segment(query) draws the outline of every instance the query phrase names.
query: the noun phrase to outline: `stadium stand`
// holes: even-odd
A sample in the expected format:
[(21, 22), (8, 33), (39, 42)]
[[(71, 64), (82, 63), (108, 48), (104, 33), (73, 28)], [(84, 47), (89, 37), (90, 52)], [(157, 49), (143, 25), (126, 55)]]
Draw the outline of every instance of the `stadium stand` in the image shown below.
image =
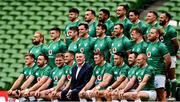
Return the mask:
[[(115, 16), (115, 9), (119, 3), (125, 3), (129, 4), (130, 8), (138, 8), (150, 0), (0, 0), (0, 64), (0, 89), (7, 90), (22, 71), (22, 68), (24, 64), (23, 56), (28, 50), (31, 45), (31, 39), (35, 31), (42, 31), (48, 43), (49, 38), (48, 35), (48, 30), (56, 25), (62, 29), (62, 33), (61, 38), (65, 37), (64, 36), (63, 31), (68, 20), (68, 11), (70, 7), (77, 7), (80, 11), (80, 18), (83, 18), (84, 12), (86, 8), (90, 8), (94, 9), (97, 13), (100, 8), (109, 8), (111, 11), (111, 15)], [(173, 19), (177, 22), (178, 39), (180, 42), (180, 18), (177, 16), (180, 16), (180, 0), (168, 0), (163, 6), (158, 9), (158, 12), (165, 11), (171, 12), (174, 17)], [(177, 80), (180, 84), (180, 59), (177, 60), (178, 65), (177, 72), (176, 70), (177, 76)], [(178, 54), (180, 54), (180, 50), (179, 52)]]

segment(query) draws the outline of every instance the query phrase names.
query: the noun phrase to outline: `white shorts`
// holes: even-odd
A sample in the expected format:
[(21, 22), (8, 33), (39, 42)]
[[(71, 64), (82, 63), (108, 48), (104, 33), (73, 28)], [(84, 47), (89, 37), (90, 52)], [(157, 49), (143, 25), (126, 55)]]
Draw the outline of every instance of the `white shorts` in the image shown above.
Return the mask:
[(149, 95), (149, 99), (147, 99), (151, 101), (156, 100), (157, 96), (157, 94), (155, 90), (150, 90), (148, 91), (139, 91), (142, 92), (147, 93)]
[(170, 68), (176, 68), (176, 65), (177, 61), (176, 56), (171, 56), (171, 64)]
[(165, 87), (165, 83), (166, 79), (165, 75), (155, 75), (154, 85), (156, 89), (159, 88), (164, 88)]

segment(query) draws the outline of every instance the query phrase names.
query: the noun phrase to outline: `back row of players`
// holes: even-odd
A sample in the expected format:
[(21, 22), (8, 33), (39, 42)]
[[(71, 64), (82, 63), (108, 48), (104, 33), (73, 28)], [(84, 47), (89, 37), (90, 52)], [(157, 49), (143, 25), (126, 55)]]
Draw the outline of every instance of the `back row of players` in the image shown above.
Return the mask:
[[(55, 27), (50, 30), (50, 35), (51, 41), (46, 45), (43, 44), (44, 38), (40, 32), (36, 32), (33, 37), (32, 41), (34, 45), (29, 52), (35, 55), (35, 60), (39, 61), (39, 55), (43, 54), (49, 57), (44, 59), (48, 59), (48, 65), (54, 69), (58, 66), (55, 59), (57, 53), (63, 53), (67, 50), (72, 53), (69, 55), (73, 56), (72, 52), (76, 53), (80, 52), (84, 54), (86, 59), (86, 63), (90, 63), (93, 67), (97, 65), (96, 60), (94, 64), (93, 53), (103, 52), (102, 53), (104, 56), (104, 60), (109, 63), (113, 66), (116, 66), (115, 57), (116, 54), (121, 52), (125, 63), (128, 64), (128, 56), (131, 52), (135, 52), (141, 55), (146, 60), (145, 56), (149, 57), (147, 58), (148, 64), (155, 68), (155, 86), (157, 92), (158, 100), (165, 101), (166, 98), (163, 96), (164, 92), (166, 78), (170, 79), (172, 90), (169, 88), (172, 92), (172, 97), (175, 97), (175, 92), (176, 80), (175, 75), (176, 59), (176, 55), (179, 48), (177, 38), (177, 33), (175, 29), (168, 23), (171, 19), (170, 13), (164, 12), (160, 13), (159, 23), (157, 20), (158, 16), (155, 11), (149, 11), (146, 18), (146, 23), (139, 19), (139, 13), (137, 10), (133, 10), (129, 11), (129, 18), (130, 19), (126, 18), (127, 6), (123, 5), (117, 6), (117, 14), (118, 18), (116, 22), (114, 23), (109, 19), (110, 15), (109, 11), (105, 9), (101, 9), (99, 13), (98, 23), (96, 23), (95, 18), (95, 11), (88, 9), (85, 13), (85, 19), (86, 23), (80, 23), (80, 20), (78, 19), (79, 11), (75, 8), (69, 9), (69, 18), (71, 22), (66, 26), (65, 30), (66, 38), (63, 43), (60, 39), (60, 29)], [(99, 85), (98, 85), (98, 90), (103, 86)], [(13, 87), (12, 87), (9, 92), (12, 93)], [(170, 93), (166, 89), (168, 97)], [(45, 72), (41, 76), (46, 75)], [(39, 86), (35, 84), (36, 87), (41, 87)], [(57, 84), (62, 87), (62, 84)], [(58, 79), (54, 77), (53, 80)], [(46, 80), (38, 82), (45, 82)], [(146, 55), (142, 54), (140, 53), (145, 53)], [(166, 86), (170, 86), (168, 83)], [(40, 68), (38, 61), (37, 63)], [(67, 73), (68, 78), (70, 77)], [(47, 84), (43, 84), (46, 86)], [(93, 69), (96, 70), (96, 68)]]

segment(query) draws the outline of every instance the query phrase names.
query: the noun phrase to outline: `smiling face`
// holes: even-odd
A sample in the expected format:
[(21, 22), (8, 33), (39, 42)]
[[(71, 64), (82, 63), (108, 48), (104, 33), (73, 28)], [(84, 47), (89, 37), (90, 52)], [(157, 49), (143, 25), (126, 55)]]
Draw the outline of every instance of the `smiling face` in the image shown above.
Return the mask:
[(159, 35), (156, 30), (157, 29), (151, 29), (149, 34), (148, 35), (148, 40), (151, 40), (149, 41), (154, 42), (156, 40), (158, 40), (156, 39), (160, 36)]
[(78, 65), (82, 65), (85, 61), (85, 55), (81, 53), (76, 53), (76, 61)]
[(55, 58), (55, 62), (57, 66), (58, 67), (62, 67), (64, 65), (64, 61), (63, 57), (57, 57)]
[(46, 61), (45, 57), (40, 55), (38, 58), (37, 63), (40, 68), (42, 68), (46, 63), (47, 65), (47, 59)]
[(69, 20), (73, 22), (74, 21), (77, 19), (78, 15), (77, 13), (71, 12), (69, 14)]
[(135, 54), (130, 54), (128, 57), (128, 63), (131, 67), (132, 66), (136, 63), (136, 59)]
[(146, 20), (147, 23), (150, 24), (151, 24), (156, 21), (156, 16), (152, 13), (147, 13)]
[(50, 33), (50, 39), (54, 41), (58, 39), (59, 39), (60, 35), (60, 32), (59, 32), (55, 30), (51, 30)]
[(122, 17), (126, 14), (126, 11), (123, 6), (118, 6), (116, 10), (116, 13), (117, 17), (121, 18)]

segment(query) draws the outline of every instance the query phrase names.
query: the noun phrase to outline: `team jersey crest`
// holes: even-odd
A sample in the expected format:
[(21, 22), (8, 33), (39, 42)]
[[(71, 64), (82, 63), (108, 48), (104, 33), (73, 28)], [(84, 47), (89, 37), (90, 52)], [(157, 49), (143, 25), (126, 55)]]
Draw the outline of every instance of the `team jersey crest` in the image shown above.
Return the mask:
[(98, 74), (97, 78), (100, 82), (101, 79), (101, 76), (99, 75)]
[(148, 51), (147, 56), (150, 57), (151, 57), (151, 53), (152, 52)]

